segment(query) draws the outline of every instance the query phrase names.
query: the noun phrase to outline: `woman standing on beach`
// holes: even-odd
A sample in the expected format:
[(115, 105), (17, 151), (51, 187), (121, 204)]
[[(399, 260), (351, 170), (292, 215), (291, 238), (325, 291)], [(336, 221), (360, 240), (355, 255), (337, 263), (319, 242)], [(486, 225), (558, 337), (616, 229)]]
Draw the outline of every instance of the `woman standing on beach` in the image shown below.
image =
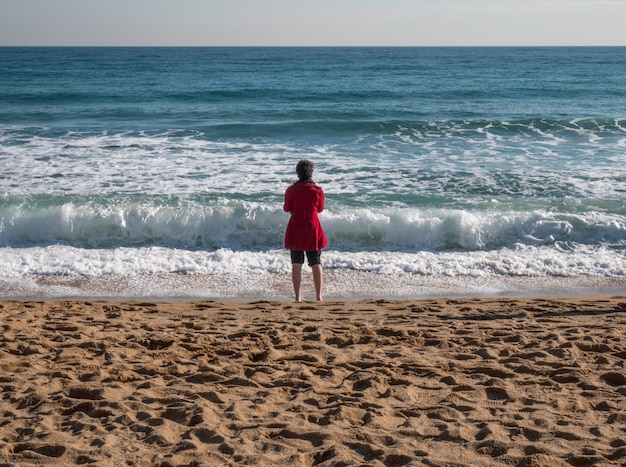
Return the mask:
[(322, 249), (327, 245), (327, 239), (318, 218), (318, 213), (324, 210), (324, 193), (321, 187), (313, 182), (312, 177), (314, 167), (313, 163), (307, 160), (300, 160), (295, 168), (299, 179), (285, 191), (284, 210), (290, 213), (290, 217), (285, 234), (285, 247), (291, 251), (292, 273), (292, 278), (296, 301), (301, 301), (301, 272), (305, 254), (312, 272), (317, 301), (322, 301), (323, 276), (320, 258)]

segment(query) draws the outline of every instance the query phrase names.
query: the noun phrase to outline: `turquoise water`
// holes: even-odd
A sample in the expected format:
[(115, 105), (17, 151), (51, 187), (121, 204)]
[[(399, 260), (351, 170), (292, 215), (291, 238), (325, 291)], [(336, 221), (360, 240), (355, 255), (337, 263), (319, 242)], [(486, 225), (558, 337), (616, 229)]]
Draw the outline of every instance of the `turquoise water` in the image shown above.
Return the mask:
[[(281, 243), (288, 216), (282, 212), (282, 198), (298, 160), (305, 157), (316, 162), (315, 180), (325, 189), (327, 210), (320, 216), (330, 243), (324, 254), (324, 266), (338, 285), (332, 292), (339, 297), (365, 294), (339, 278), (361, 273), (380, 279), (375, 295), (414, 295), (437, 290), (422, 284), (444, 284), (449, 278), (470, 283), (473, 291), (496, 281), (519, 278), (623, 281), (626, 277), (626, 64), (626, 48), (0, 48), (0, 268), (5, 294), (100, 295), (99, 290), (58, 288), (55, 277), (93, 284), (104, 278), (142, 283), (142, 288), (110, 295), (172, 293), (150, 289), (150, 277), (161, 276), (175, 284), (182, 275), (227, 278), (223, 289), (189, 288), (180, 294), (223, 297), (251, 295), (283, 296), (272, 284), (282, 282), (291, 265)], [(405, 286), (399, 293), (393, 284), (400, 279)]]

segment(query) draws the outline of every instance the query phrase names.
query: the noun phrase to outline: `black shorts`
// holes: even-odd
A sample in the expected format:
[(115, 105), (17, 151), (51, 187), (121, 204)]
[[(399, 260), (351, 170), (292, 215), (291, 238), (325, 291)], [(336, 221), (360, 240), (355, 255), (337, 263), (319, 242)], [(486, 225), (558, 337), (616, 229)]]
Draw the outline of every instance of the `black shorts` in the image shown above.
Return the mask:
[[(308, 261), (308, 265), (312, 267), (313, 266), (321, 263), (321, 249), (316, 251), (307, 251), (306, 256)], [(305, 252), (301, 251), (297, 251), (291, 250), (291, 260), (292, 264), (303, 264), (304, 262)]]

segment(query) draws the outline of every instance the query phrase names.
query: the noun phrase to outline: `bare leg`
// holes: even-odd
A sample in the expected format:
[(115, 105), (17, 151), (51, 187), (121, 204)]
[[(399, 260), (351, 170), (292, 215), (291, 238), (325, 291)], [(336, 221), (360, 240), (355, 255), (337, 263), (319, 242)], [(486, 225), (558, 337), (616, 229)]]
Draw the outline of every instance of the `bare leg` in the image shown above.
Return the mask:
[(316, 294), (316, 301), (323, 301), (322, 295), (323, 281), (323, 273), (321, 264), (317, 264), (312, 267), (312, 272), (314, 283)]
[(292, 279), (295, 295), (295, 301), (300, 303), (301, 299), (301, 276), (302, 264), (297, 264), (292, 264)]

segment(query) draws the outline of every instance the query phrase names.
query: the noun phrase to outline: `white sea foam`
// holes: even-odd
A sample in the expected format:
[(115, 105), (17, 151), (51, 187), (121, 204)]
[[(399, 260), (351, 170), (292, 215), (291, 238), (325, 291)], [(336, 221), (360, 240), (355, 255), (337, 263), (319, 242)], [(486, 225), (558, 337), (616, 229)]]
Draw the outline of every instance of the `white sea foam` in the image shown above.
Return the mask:
[[(257, 272), (284, 273), (290, 270), (289, 256), (286, 250), (234, 251), (230, 249), (219, 249), (215, 251), (195, 251), (157, 247), (102, 249), (84, 249), (67, 246), (55, 245), (50, 247), (14, 248), (0, 248), (0, 273), (3, 277), (20, 276), (67, 276), (136, 275), (164, 273), (191, 274), (229, 274), (244, 277)], [(497, 276), (549, 276), (574, 277), (579, 275), (613, 277), (626, 277), (625, 263), (626, 255), (624, 251), (592, 247), (581, 247), (573, 251), (545, 247), (521, 246), (515, 249), (468, 252), (348, 252), (332, 250), (324, 251), (323, 255), (325, 267), (330, 269), (363, 271), (384, 274), (404, 274), (478, 277)]]
[[(274, 297), (283, 298), (290, 296), (290, 265), (288, 252), (281, 250), (250, 252), (223, 249), (212, 252), (182, 250), (154, 247), (87, 250), (58, 245), (25, 249), (0, 249), (0, 283), (5, 297), (57, 297), (76, 296), (133, 298), (138, 297), (186, 298), (195, 297), (244, 298)], [(515, 291), (519, 294), (542, 293), (572, 293), (572, 285), (576, 283), (576, 291), (599, 292), (599, 287), (613, 291), (626, 285), (625, 252), (607, 249), (583, 248), (576, 252), (534, 247), (525, 247), (512, 250), (465, 253), (449, 252), (445, 253), (423, 252), (413, 253), (369, 252), (351, 253), (328, 250), (322, 256), (327, 278), (328, 297), (420, 297), (447, 294), (495, 295)]]
[[(596, 124), (581, 125), (580, 121), (571, 122), (569, 126), (556, 122), (529, 121), (516, 123), (472, 122), (432, 122), (432, 126), (425, 125), (416, 136), (412, 130), (403, 130), (401, 125), (389, 128), (389, 133), (355, 140), (346, 145), (329, 144), (321, 140), (309, 145), (299, 141), (215, 141), (198, 131), (128, 132), (69, 132), (61, 136), (49, 130), (28, 128), (0, 129), (0, 160), (6, 169), (0, 180), (0, 193), (160, 193), (164, 194), (233, 193), (256, 195), (263, 193), (281, 193), (293, 177), (292, 167), (299, 158), (312, 158), (318, 166), (316, 177), (329, 194), (394, 194), (398, 197), (419, 194), (449, 196), (454, 186), (459, 196), (468, 198), (491, 191), (502, 194), (537, 193), (593, 198), (615, 199), (616, 182), (626, 176), (626, 166), (618, 163), (622, 156), (615, 156), (615, 148), (623, 144), (623, 129), (614, 123), (609, 132)], [(568, 137), (568, 133), (578, 133), (582, 139)]]

